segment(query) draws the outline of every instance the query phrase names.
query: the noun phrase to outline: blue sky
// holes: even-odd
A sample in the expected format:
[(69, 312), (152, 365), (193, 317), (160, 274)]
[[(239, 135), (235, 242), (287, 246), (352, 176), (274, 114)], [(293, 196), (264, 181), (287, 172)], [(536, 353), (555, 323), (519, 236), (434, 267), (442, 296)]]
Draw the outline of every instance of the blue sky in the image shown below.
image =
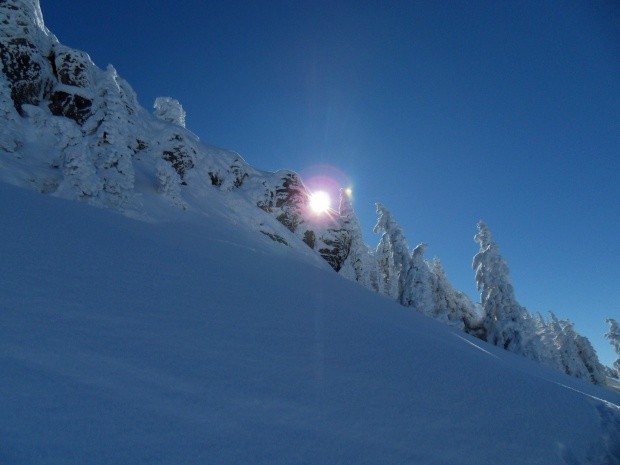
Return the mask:
[(577, 330), (591, 339), (604, 363), (610, 364), (616, 356), (603, 337), (606, 316), (620, 319), (620, 182), (620, 6), (615, 2), (560, 1), (392, 2), (350, 1), (274, 2), (129, 0), (125, 2), (40, 0), (46, 24), (64, 44), (87, 51), (99, 68), (111, 63), (135, 89), (142, 104), (149, 109), (157, 95), (178, 98), (187, 112), (187, 126), (207, 143), (236, 150), (254, 167), (270, 170), (285, 168), (300, 172), (305, 179), (326, 175), (353, 189), (354, 205), (371, 246), (379, 241), (372, 233), (375, 202), (383, 202), (402, 226), (410, 245), (428, 242), (427, 259), (439, 255), (453, 284), (476, 298), (471, 259), (478, 249), (472, 239), (479, 219), (487, 221), (509, 265), (519, 301), (534, 313), (552, 311), (575, 322)]

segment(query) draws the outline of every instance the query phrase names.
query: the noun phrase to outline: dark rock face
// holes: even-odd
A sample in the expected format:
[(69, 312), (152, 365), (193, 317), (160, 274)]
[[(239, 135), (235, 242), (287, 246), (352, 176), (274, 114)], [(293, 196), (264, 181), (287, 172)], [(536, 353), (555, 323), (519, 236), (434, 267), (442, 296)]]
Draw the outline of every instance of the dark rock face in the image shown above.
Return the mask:
[[(23, 115), (22, 108), (24, 104), (39, 105), (42, 101), (49, 100), (49, 108), (54, 115), (67, 117), (81, 125), (91, 114), (92, 101), (79, 92), (72, 92), (71, 88), (88, 89), (91, 85), (89, 70), (93, 65), (87, 54), (62, 46), (42, 26), (38, 2), (19, 2), (11, 0), (0, 0), (0, 23), (3, 29), (0, 33), (0, 59), (2, 66), (2, 71), (6, 77), (11, 89), (11, 98), (17, 111)], [(56, 88), (62, 84), (62, 91)]]
[(302, 208), (307, 202), (308, 195), (299, 177), (296, 173), (287, 173), (282, 177), (280, 185), (275, 189), (275, 207), (282, 211), (276, 218), (293, 233), (303, 221)]
[[(56, 53), (52, 52), (48, 57), (54, 75), (58, 82), (63, 85), (63, 90), (56, 90), (52, 92), (49, 98), (50, 102), (49, 106), (50, 110), (54, 115), (67, 117), (82, 125), (92, 114), (92, 100), (83, 96), (78, 93), (80, 88), (88, 88), (91, 84), (91, 80), (89, 76), (89, 66), (92, 66), (87, 55), (81, 52), (67, 49), (59, 45), (55, 48), (61, 49)], [(76, 92), (70, 92), (71, 88), (75, 88)]]
[(280, 235), (264, 231), (261, 230), (260, 232), (265, 235), (272, 239), (275, 242), (277, 242), (287, 246), (289, 245), (287, 241), (283, 238)]
[(11, 86), (11, 97), (17, 111), (21, 113), (22, 105), (27, 104), (37, 105), (53, 87), (53, 82), (48, 78), (51, 74), (51, 67), (48, 61), (43, 58), (33, 43), (24, 38), (13, 38), (6, 40), (0, 41), (0, 59), (2, 63), (2, 70)]
[(343, 229), (339, 230), (328, 230), (329, 237), (322, 238), (322, 241), (325, 247), (320, 247), (318, 251), (321, 255), (330, 265), (334, 270), (338, 272), (349, 255), (351, 246), (351, 236), (348, 230)]
[(88, 73), (88, 69), (90, 64), (88, 58), (85, 54), (71, 50), (64, 50), (53, 56), (56, 75), (60, 83), (65, 85), (86, 88), (90, 86), (90, 79)]
[(80, 96), (81, 95), (72, 94), (62, 91), (55, 91), (51, 94), (49, 108), (53, 115), (64, 116), (73, 120), (82, 125), (86, 119), (91, 116), (92, 101)]
[(304, 243), (306, 243), (310, 248), (314, 249), (316, 241), (316, 236), (313, 230), (306, 230), (304, 234), (303, 239)]
[(208, 174), (210, 178), (212, 185), (219, 187), (222, 185), (223, 181), (223, 179), (215, 172), (209, 172)]
[(169, 142), (172, 142), (172, 146), (168, 150), (164, 150), (162, 154), (163, 159), (171, 163), (173, 167), (178, 174), (183, 184), (186, 184), (185, 178), (187, 170), (193, 168), (195, 165), (193, 159), (193, 155), (196, 155), (195, 150), (184, 143), (183, 136), (176, 134), (170, 138)]
[(50, 46), (42, 38), (43, 32), (38, 25), (39, 15), (38, 2), (19, 2), (12, 0), (0, 0), (0, 60), (2, 67), (2, 71), (6, 77), (11, 89), (11, 97), (17, 111), (21, 114), (23, 104), (37, 105), (44, 99), (53, 86), (51, 66), (47, 59), (42, 55), (48, 54), (40, 49), (44, 46)]
[(225, 190), (230, 190), (233, 188), (240, 188), (246, 179), (250, 176), (247, 171), (247, 165), (241, 157), (236, 157), (226, 164), (223, 163), (219, 166), (213, 166), (212, 170), (208, 172), (212, 185), (219, 187)]
[(184, 179), (186, 174), (186, 170), (194, 167), (193, 161), (188, 155), (188, 154), (180, 149), (176, 149), (172, 151), (164, 151), (162, 155), (163, 159), (170, 162), (175, 170), (179, 175), (183, 183), (185, 183)]
[(239, 159), (234, 160), (229, 169), (228, 172), (234, 176), (233, 186), (237, 188), (241, 187), (244, 181), (248, 176), (247, 172), (244, 170), (242, 161)]

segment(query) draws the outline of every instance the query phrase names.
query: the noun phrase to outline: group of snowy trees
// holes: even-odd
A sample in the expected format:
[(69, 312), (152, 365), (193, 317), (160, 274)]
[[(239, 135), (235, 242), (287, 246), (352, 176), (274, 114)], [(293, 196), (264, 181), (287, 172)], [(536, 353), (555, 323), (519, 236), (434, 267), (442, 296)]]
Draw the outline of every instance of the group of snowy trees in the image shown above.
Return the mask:
[(396, 300), (402, 305), (414, 308), (427, 315), (475, 333), (480, 321), (475, 306), (467, 296), (453, 288), (449, 282), (439, 259), (428, 261), (423, 257), (427, 246), (423, 242), (410, 251), (401, 227), (383, 205), (377, 204), (378, 220), (374, 232), (383, 234), (375, 253), (380, 285), (377, 291)]
[[(424, 256), (426, 244), (420, 244), (410, 250), (401, 227), (383, 205), (377, 204), (378, 220), (374, 230), (382, 236), (374, 252), (363, 242), (361, 230), (347, 195), (342, 193), (339, 222), (350, 238), (348, 256), (339, 272), (344, 276), (426, 315), (458, 327), (468, 333), (493, 344), (576, 377), (598, 384), (605, 384), (610, 371), (601, 364), (589, 340), (576, 332), (572, 322), (558, 319), (552, 312), (547, 319), (539, 314), (530, 314), (516, 299), (507, 264), (500, 252), (487, 225), (482, 221), (478, 223), (478, 232), (473, 238), (480, 245), (472, 264), (481, 301), (475, 305), (468, 296), (452, 287), (438, 258), (428, 261)], [(606, 335), (620, 356), (620, 325), (614, 320), (607, 320), (611, 328)], [(620, 359), (613, 365), (620, 375)]]
[(510, 280), (508, 267), (491, 235), (488, 226), (480, 221), (475, 239), (480, 248), (473, 261), (478, 289), (481, 294), (481, 308), (483, 316), (482, 324), (484, 339), (503, 348), (556, 368), (578, 378), (586, 379), (596, 384), (604, 384), (606, 379), (606, 368), (599, 362), (597, 355), (588, 339), (578, 334), (570, 321), (560, 320), (551, 312), (549, 320), (545, 320), (541, 315), (532, 315), (517, 302)]
[(377, 204), (378, 219), (374, 232), (382, 234), (379, 243), (374, 252), (363, 241), (360, 225), (353, 211), (348, 195), (343, 192), (341, 196), (340, 213), (340, 234), (344, 231), (349, 239), (348, 255), (339, 272), (344, 277), (358, 282), (368, 288), (397, 301), (404, 306), (411, 307), (429, 316), (458, 327), (473, 334), (478, 334), (480, 327), (480, 317), (475, 304), (463, 293), (453, 288), (447, 278), (440, 260), (436, 258), (430, 261), (424, 258), (426, 244), (419, 244), (411, 252), (402, 229), (383, 205)]

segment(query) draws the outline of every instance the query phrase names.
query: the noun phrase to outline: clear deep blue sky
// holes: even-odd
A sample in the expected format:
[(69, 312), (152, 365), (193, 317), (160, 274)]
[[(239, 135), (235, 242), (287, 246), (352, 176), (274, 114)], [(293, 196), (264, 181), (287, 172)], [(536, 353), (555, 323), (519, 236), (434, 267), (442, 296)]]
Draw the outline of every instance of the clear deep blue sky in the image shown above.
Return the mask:
[(375, 221), (374, 202), (383, 202), (403, 227), (410, 246), (428, 242), (427, 259), (439, 255), (454, 286), (477, 298), (470, 262), (478, 247), (472, 240), (479, 218), (487, 221), (509, 265), (518, 300), (532, 312), (554, 310), (559, 317), (572, 319), (581, 333), (589, 337), (606, 365), (616, 358), (603, 336), (606, 316), (620, 319), (620, 5), (614, 1), (390, 1), (272, 1), (268, 2), (128, 0), (123, 2), (40, 0), (46, 24), (64, 44), (87, 51), (99, 68), (111, 63), (134, 88), (143, 106), (150, 108), (157, 95), (178, 98), (187, 112), (187, 127), (208, 143), (237, 151), (254, 167), (271, 171), (287, 167), (305, 177), (330, 176), (354, 192), (354, 204), (370, 246), (379, 241), (371, 232)]

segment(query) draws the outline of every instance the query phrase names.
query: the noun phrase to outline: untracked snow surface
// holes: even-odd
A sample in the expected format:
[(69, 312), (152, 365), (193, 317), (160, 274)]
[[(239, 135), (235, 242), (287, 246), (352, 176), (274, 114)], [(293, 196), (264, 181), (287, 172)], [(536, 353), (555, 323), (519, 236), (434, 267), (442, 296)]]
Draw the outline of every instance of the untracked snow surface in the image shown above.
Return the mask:
[(215, 189), (204, 214), (186, 212), (174, 221), (139, 222), (108, 211), (0, 184), (0, 465), (77, 464), (358, 464), (620, 464), (619, 395), (562, 375), (474, 339), (372, 293), (336, 275), (322, 260), (235, 225)]

